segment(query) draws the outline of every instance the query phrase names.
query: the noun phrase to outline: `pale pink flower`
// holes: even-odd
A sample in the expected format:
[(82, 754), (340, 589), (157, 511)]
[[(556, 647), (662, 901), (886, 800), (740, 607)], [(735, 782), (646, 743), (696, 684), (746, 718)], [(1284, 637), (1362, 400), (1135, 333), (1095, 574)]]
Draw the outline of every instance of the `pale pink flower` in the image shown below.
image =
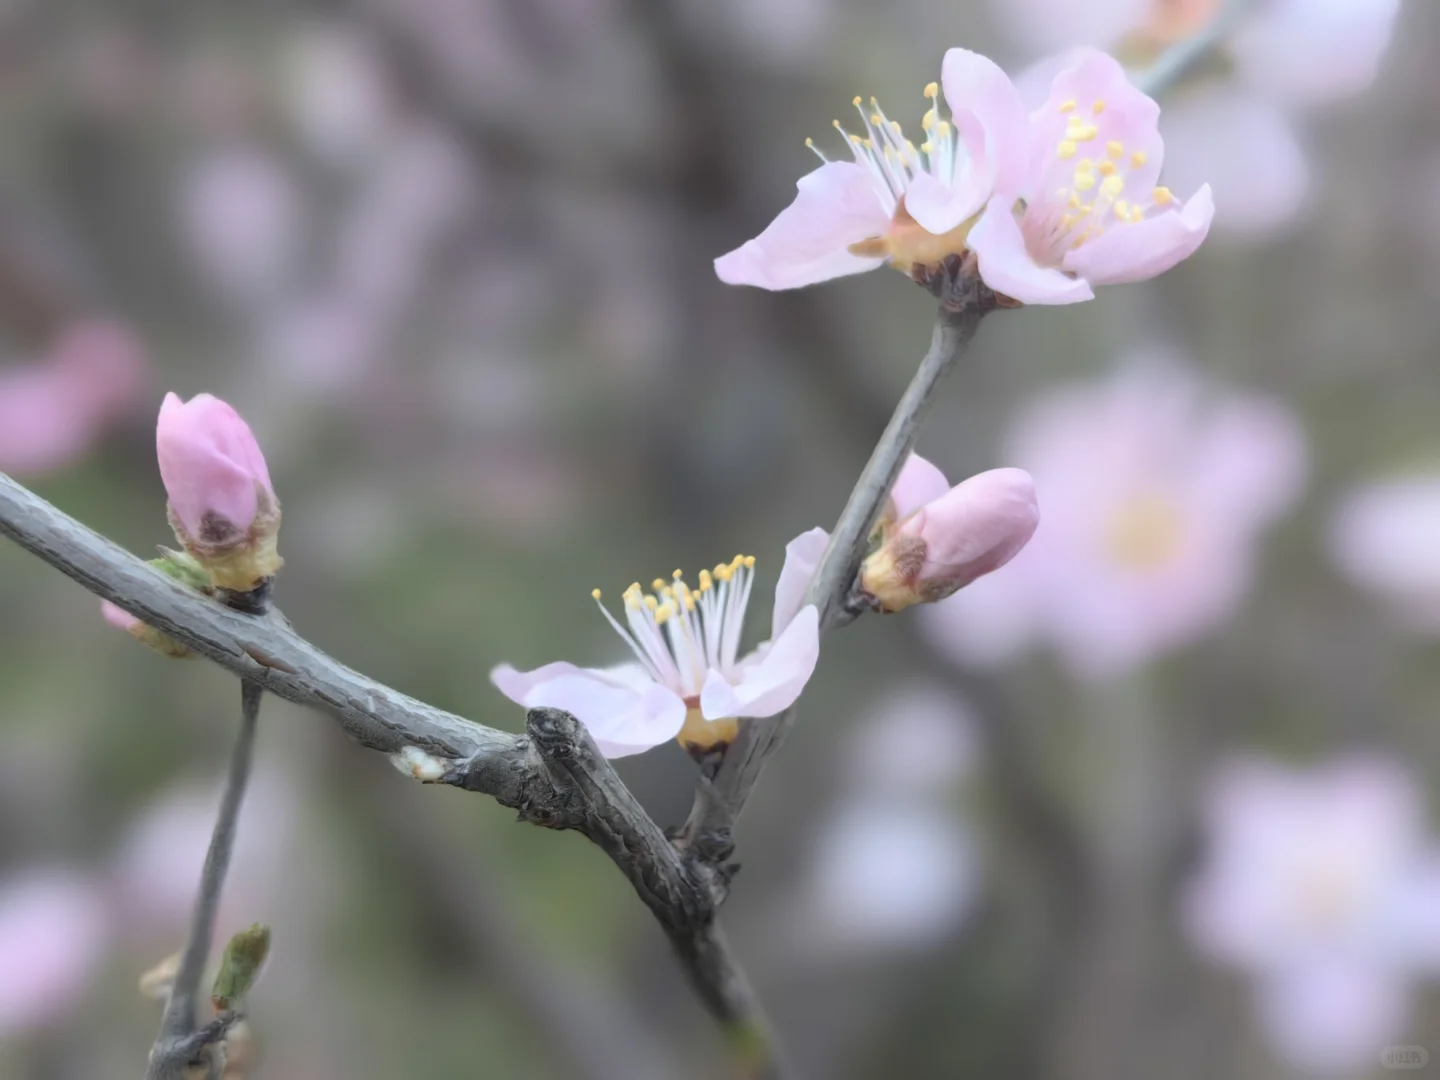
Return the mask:
[(938, 681), (912, 680), (887, 687), (874, 709), (865, 716), (846, 739), (841, 753), (845, 790), (894, 798), (948, 794), (971, 770), (979, 752), (974, 715), (967, 703)]
[(128, 633), (135, 627), (141, 625), (140, 620), (108, 600), (102, 600), (100, 605), (102, 615), (106, 622), (112, 626)]
[(925, 799), (854, 796), (831, 812), (821, 823), (796, 900), (786, 905), (785, 947), (844, 958), (868, 953), (924, 949), (943, 939), (961, 924), (978, 895), (980, 879), (979, 851), (969, 829), (944, 806)]
[(143, 384), (146, 364), (142, 348), (128, 328), (106, 318), (86, 317), (65, 327), (38, 363), (0, 371), (0, 470), (21, 475), (42, 473), (66, 466), (89, 451), (113, 423), (131, 413)]
[(1383, 598), (1409, 626), (1428, 633), (1440, 632), (1440, 554), (1435, 541), (1440, 532), (1440, 474), (1430, 473), (1373, 482), (1350, 492), (1334, 511), (1328, 532), (1329, 550), (1334, 563), (1349, 579)]
[(985, 282), (997, 292), (1027, 304), (1066, 304), (1093, 299), (1093, 286), (1146, 280), (1168, 270), (1193, 253), (1207, 235), (1215, 207), (1207, 185), (1183, 204), (1168, 188), (1157, 186), (1165, 149), (1158, 129), (1159, 105), (1131, 84), (1119, 62), (1104, 53), (1081, 48), (1068, 58), (1051, 83), (1048, 99), (1030, 117), (1026, 166), (1013, 186), (998, 184), (995, 197), (968, 236)]
[(606, 669), (581, 668), (565, 662), (551, 663), (528, 673), (503, 664), (492, 672), (492, 682), (510, 699), (528, 708), (549, 707), (567, 710), (586, 725), (602, 753), (611, 759), (642, 752), (678, 736), (687, 746), (701, 750), (733, 738), (739, 718), (774, 716), (795, 702), (814, 671), (819, 651), (818, 611), (801, 603), (827, 539), (823, 530), (815, 529), (791, 541), (776, 589), (770, 640), (743, 657), (738, 651), (753, 580), (754, 557), (740, 557), (700, 573), (698, 589), (689, 587), (678, 570), (670, 583), (656, 578), (648, 595), (637, 581), (624, 592), (625, 627), (601, 604), (599, 608), (639, 661)]
[(952, 118), (941, 117), (938, 84), (925, 88), (932, 105), (922, 121), (924, 137), (918, 149), (872, 98), (868, 106), (855, 97), (865, 135), (844, 134), (854, 162), (824, 161), (821, 167), (801, 178), (796, 199), (759, 236), (714, 262), (718, 276), (727, 283), (753, 285), (768, 289), (789, 289), (870, 270), (889, 262), (902, 270), (938, 264), (949, 254), (963, 252), (967, 223), (983, 209), (996, 187), (1014, 188), (1023, 163), (1025, 118), (1020, 96), (1006, 74), (989, 59), (963, 49), (950, 49), (944, 57), (941, 81)]
[(211, 574), (218, 586), (245, 591), (254, 587), (257, 579), (272, 575), (282, 565), (274, 546), (281, 516), (265, 459), (249, 426), (230, 405), (206, 393), (185, 402), (169, 392), (162, 404), (157, 425), (157, 457), (169, 504), (171, 522), (181, 543)]
[(1019, 469), (996, 469), (971, 477), (952, 489), (936, 467), (912, 453), (892, 493), (890, 508), (897, 520), (884, 526), (884, 542), (864, 561), (859, 575), (861, 591), (883, 611), (895, 612), (913, 604), (938, 601), (1009, 562), (1033, 535), (1039, 519), (1033, 480)]
[[(1359, 94), (1373, 82), (1392, 35), (1400, 0), (1257, 0), (1220, 49), (1233, 64), (1236, 82), (1284, 102), (1309, 103)], [(995, 0), (996, 14), (1009, 31), (1040, 55), (1078, 46), (1107, 48), (1135, 58), (1136, 67), (1142, 71), (1158, 52), (1204, 29), (1230, 0), (1092, 0), (1080, 6), (1071, 0)]]
[(1205, 860), (1184, 898), (1184, 922), (1195, 945), (1214, 961), (1239, 968), (1254, 980), (1259, 1020), (1276, 1051), (1301, 1069), (1318, 1074), (1351, 1072), (1373, 1062), (1380, 1048), (1404, 1033), (1411, 977), (1440, 970), (1440, 940), (1435, 935), (1440, 898), (1437, 852), (1425, 835), (1424, 797), (1411, 776), (1391, 761), (1358, 757), (1303, 771), (1256, 759), (1233, 761), (1213, 778), (1206, 807), (1207, 847)]
[(1032, 542), (1005, 568), (976, 582), (954, 597), (923, 609), (919, 615), (935, 648), (961, 663), (999, 663), (1038, 639), (1052, 645), (1074, 673), (1091, 678), (1109, 678), (1216, 628), (1237, 609), (1251, 585), (1258, 539), (1267, 526), (1297, 500), (1303, 483), (1306, 455), (1300, 428), (1291, 413), (1274, 401), (1218, 390), (1172, 360), (1128, 365), (1108, 381), (1051, 392), (1027, 408), (1013, 425), (1004, 456), (1032, 473), (1046, 512)]
[(246, 306), (271, 304), (282, 298), (301, 238), (301, 208), (299, 192), (291, 172), (275, 156), (257, 147), (240, 144), (220, 147), (199, 158), (184, 177), (177, 205), (182, 233), (199, 273), (223, 298)]
[(83, 996), (102, 964), (111, 930), (100, 890), (79, 872), (60, 868), (33, 870), (0, 882), (0, 1038), (57, 1020)]

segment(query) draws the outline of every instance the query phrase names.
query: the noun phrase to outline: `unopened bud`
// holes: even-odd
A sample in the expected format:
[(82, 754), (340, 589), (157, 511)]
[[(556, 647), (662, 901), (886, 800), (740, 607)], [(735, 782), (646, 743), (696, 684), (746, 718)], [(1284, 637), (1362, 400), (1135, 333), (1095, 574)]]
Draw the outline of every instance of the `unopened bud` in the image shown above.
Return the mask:
[[(189, 658), (195, 655), (189, 648), (169, 635), (154, 629), (110, 601), (101, 601), (101, 614), (109, 624), (129, 634), (137, 640), (163, 655), (173, 658)], [(160, 558), (149, 560), (148, 564), (190, 588), (203, 592), (210, 592), (209, 577), (198, 563), (186, 553), (162, 547)]]
[(271, 935), (270, 928), (261, 924), (254, 924), (248, 929), (234, 935), (225, 949), (212, 991), (212, 1004), (217, 1013), (227, 1012), (242, 1009), (246, 998), (257, 980), (269, 954)]
[(1006, 467), (974, 476), (907, 516), (889, 531), (880, 547), (867, 558), (861, 568), (859, 585), (868, 600), (881, 611), (895, 612), (916, 604), (941, 600), (981, 576), (1000, 568), (1018, 553), (1031, 538), (1039, 522), (1039, 512), (1032, 478), (1021, 470)]
[(277, 571), (283, 562), (275, 550), (281, 515), (264, 457), (250, 428), (232, 407), (208, 394), (200, 394), (187, 403), (171, 392), (163, 401), (157, 425), (157, 459), (167, 494), (171, 526), (183, 547), (204, 569), (215, 586), (237, 592), (250, 592)]

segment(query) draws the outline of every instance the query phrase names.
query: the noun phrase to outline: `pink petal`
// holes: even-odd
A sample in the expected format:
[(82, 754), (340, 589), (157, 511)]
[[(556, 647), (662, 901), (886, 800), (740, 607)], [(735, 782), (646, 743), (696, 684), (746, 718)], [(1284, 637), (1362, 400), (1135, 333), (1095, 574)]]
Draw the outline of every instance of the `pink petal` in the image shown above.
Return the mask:
[(681, 698), (666, 688), (653, 683), (643, 692), (617, 683), (595, 671), (580, 670), (535, 683), (525, 695), (523, 703), (527, 708), (546, 707), (560, 709), (572, 714), (586, 726), (601, 752), (609, 759), (640, 753), (677, 737), (685, 719), (686, 707)]
[(101, 889), (75, 872), (54, 868), (11, 879), (0, 886), (0, 1038), (52, 1021), (76, 1003), (92, 982), (103, 959), (110, 927)]
[[(1026, 108), (1014, 83), (1000, 67), (984, 56), (961, 48), (952, 48), (946, 52), (942, 67), (942, 82), (945, 98), (961, 136), (977, 162), (983, 162), (984, 168), (976, 170), (993, 189), (1003, 192), (1017, 192), (1025, 164), (1028, 143)], [(971, 210), (956, 219), (950, 228), (978, 212), (990, 190), (986, 190)], [(918, 222), (933, 231), (942, 232), (949, 229), (934, 229), (923, 221), (907, 197), (907, 207)]]
[(813, 605), (806, 605), (762, 654), (758, 653), (742, 662), (738, 679), (731, 684), (712, 668), (701, 691), (701, 710), (706, 719), (714, 720), (737, 717), (768, 717), (783, 711), (797, 700), (814, 671), (819, 655), (818, 609)]
[(890, 497), (894, 504), (896, 519), (901, 521), (928, 503), (946, 494), (950, 489), (950, 484), (938, 467), (916, 453), (912, 453), (903, 466)]
[(139, 624), (140, 620), (109, 601), (101, 600), (101, 614), (107, 623), (116, 628), (127, 632), (134, 626)]
[(977, 256), (982, 279), (996, 292), (1026, 304), (1057, 305), (1088, 301), (1095, 297), (1090, 285), (1057, 270), (1040, 266), (1028, 253), (1023, 235), (1006, 198), (992, 201), (970, 234), (968, 243)]
[(793, 539), (786, 547), (786, 555), (776, 586), (772, 622), (771, 639), (778, 639), (800, 610), (807, 590), (829, 541), (829, 532), (820, 528), (815, 528)]
[(508, 698), (515, 703), (523, 706), (527, 705), (527, 697), (536, 686), (569, 675), (584, 674), (584, 669), (567, 662), (553, 662), (527, 672), (520, 671), (507, 663), (495, 667), (490, 674), (491, 682)]
[(882, 236), (889, 229), (890, 215), (881, 201), (869, 171), (854, 162), (829, 162), (797, 181), (798, 196), (759, 236), (715, 261), (716, 273), (722, 281), (774, 290), (795, 288), (873, 269), (885, 263), (884, 257), (866, 258), (850, 254), (849, 246), (864, 240)]
[(170, 392), (162, 404), (156, 431), (157, 459), (170, 504), (192, 536), (198, 536), (205, 516), (216, 513), (242, 530), (249, 527), (257, 513), (257, 484), (274, 495), (266, 462), (249, 427), (232, 407), (208, 394), (201, 394), (186, 403)]
[(915, 533), (926, 542), (927, 552), (920, 573), (920, 583), (962, 588), (1007, 564), (1032, 538), (1040, 519), (1034, 482), (1029, 474), (1017, 468), (994, 469), (967, 479), (940, 498), (921, 509), (901, 531)]
[(1208, 233), (1215, 212), (1210, 188), (1206, 184), (1181, 209), (1163, 213), (1140, 222), (1115, 226), (1067, 254), (1063, 263), (1065, 270), (1078, 274), (1093, 285), (1117, 284), (1147, 280), (1167, 271), (1194, 253)]
[(923, 229), (938, 236), (950, 232), (982, 209), (992, 190), (992, 183), (988, 172), (971, 164), (957, 166), (954, 182), (947, 184), (928, 173), (921, 173), (912, 180), (905, 193), (905, 209)]
[(1409, 1007), (1409, 993), (1400, 978), (1389, 970), (1355, 961), (1318, 960), (1269, 977), (1261, 984), (1258, 1001), (1261, 1023), (1277, 1053), (1292, 1065), (1320, 1074), (1341, 1075), (1363, 1072), (1376, 1063), (1380, 1050), (1403, 1034)]

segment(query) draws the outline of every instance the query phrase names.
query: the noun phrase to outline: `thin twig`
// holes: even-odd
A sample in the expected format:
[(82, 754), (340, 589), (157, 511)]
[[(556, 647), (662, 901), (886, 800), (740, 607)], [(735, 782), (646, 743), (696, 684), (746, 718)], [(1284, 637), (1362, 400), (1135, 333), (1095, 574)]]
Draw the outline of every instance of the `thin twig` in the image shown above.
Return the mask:
[(699, 995), (728, 1033), (768, 1030), (746, 981), (719, 935), (713, 919), (725, 887), (724, 872), (676, 850), (636, 801), (574, 716), (557, 710), (531, 710), (526, 736), (498, 731), (422, 703), (342, 665), (298, 635), (278, 611), (259, 616), (239, 613), (161, 574), (0, 473), (0, 532), (82, 585), (271, 694), (330, 714), (363, 746), (399, 757), (413, 776), (488, 794), (535, 825), (582, 832), (614, 861), (661, 924)]
[(195, 1045), (196, 1023), (196, 1002), (214, 934), (218, 908), (233, 849), (239, 815), (250, 775), (260, 703), (264, 688), (246, 680), (242, 684), (242, 714), (239, 732), (233, 749), (224, 792), (205, 862), (189, 935), (150, 1058), (147, 1080), (184, 1080), (189, 1066), (206, 1044)]
[[(846, 603), (875, 524), (913, 446), (940, 382), (955, 366), (974, 337), (981, 318), (994, 307), (994, 296), (978, 289), (976, 296), (960, 311), (940, 310), (929, 350), (902, 397), (849, 498), (815, 574), (806, 599), (819, 607), (821, 632), (837, 627), (847, 619)], [(773, 718), (749, 720), (724, 755), (713, 781), (702, 785), (683, 834), (685, 846), (724, 860), (730, 851), (731, 830), (767, 761), (779, 748), (794, 721), (794, 707)]]
[(1204, 27), (1194, 34), (1177, 42), (1164, 52), (1149, 68), (1133, 77), (1134, 84), (1152, 97), (1158, 96), (1191, 71), (1221, 45), (1242, 18), (1253, 6), (1254, 0), (1229, 0)]

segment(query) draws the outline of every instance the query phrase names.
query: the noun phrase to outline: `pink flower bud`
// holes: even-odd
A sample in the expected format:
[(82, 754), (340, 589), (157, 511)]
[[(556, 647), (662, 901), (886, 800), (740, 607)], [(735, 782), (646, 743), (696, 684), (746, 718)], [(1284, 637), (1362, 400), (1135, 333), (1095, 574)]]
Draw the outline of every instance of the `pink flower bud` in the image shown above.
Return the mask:
[(102, 600), (101, 605), (102, 616), (111, 626), (128, 633), (141, 622), (137, 618), (111, 602)]
[(1039, 513), (1033, 479), (1023, 470), (1007, 468), (975, 475), (912, 513), (887, 533), (884, 543), (865, 561), (860, 574), (860, 587), (882, 611), (895, 612), (918, 603), (941, 600), (979, 577), (1003, 566), (1026, 545), (1038, 525)]
[(165, 656), (180, 659), (189, 658), (194, 655), (189, 648), (170, 636), (154, 629), (123, 609), (109, 601), (102, 600), (100, 605), (103, 618), (112, 626), (127, 633), (136, 640)]
[(249, 592), (283, 565), (274, 548), (280, 522), (280, 507), (272, 486), (267, 465), (250, 428), (229, 404), (204, 393), (185, 403), (171, 392), (163, 402), (157, 426), (157, 458), (168, 498), (171, 524), (181, 545), (207, 570), (217, 587)]

